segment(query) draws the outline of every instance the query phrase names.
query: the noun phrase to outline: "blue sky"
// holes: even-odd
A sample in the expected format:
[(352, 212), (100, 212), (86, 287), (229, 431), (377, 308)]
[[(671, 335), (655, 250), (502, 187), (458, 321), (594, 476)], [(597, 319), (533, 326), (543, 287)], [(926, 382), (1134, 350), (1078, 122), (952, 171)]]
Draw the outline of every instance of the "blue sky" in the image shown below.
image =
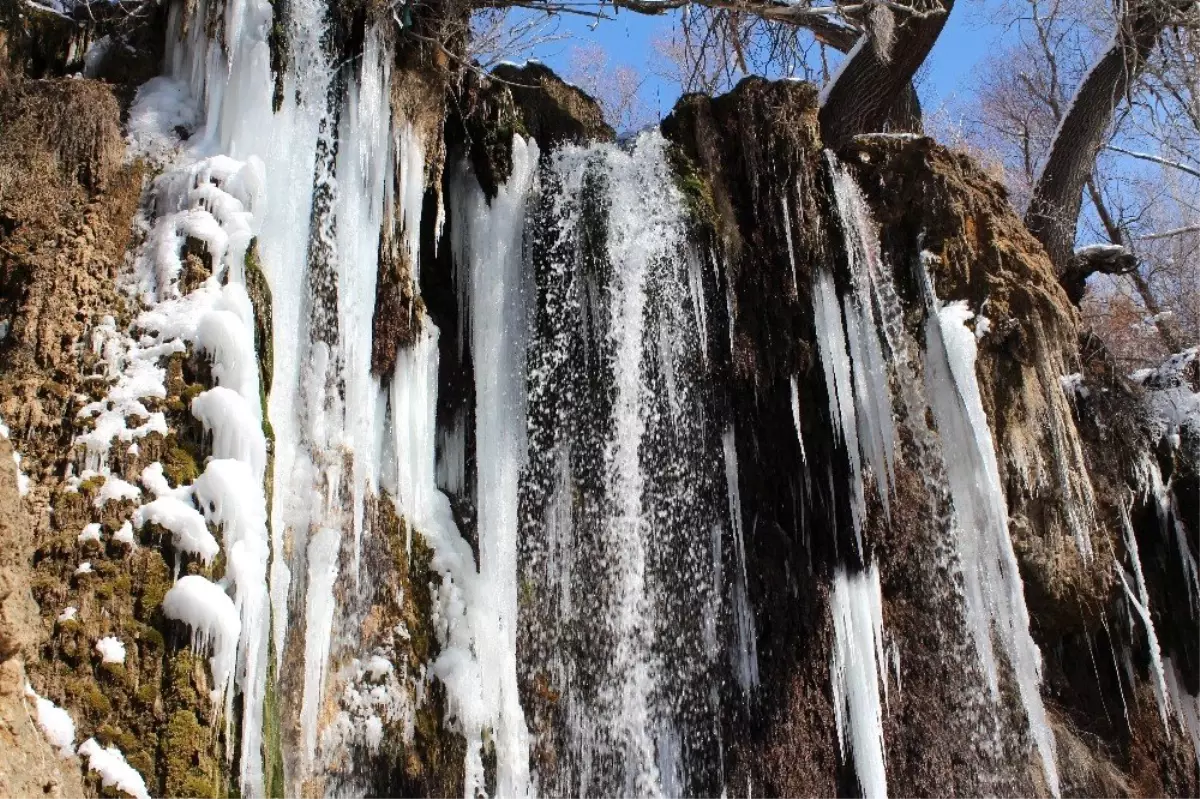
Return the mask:
[[(536, 49), (532, 55), (562, 74), (568, 73), (572, 47), (592, 41), (608, 51), (612, 65), (628, 64), (646, 75), (640, 95), (650, 108), (658, 108), (662, 115), (668, 113), (678, 95), (677, 88), (650, 73), (646, 68), (651, 58), (653, 40), (671, 29), (672, 16), (653, 17), (621, 10), (614, 18), (593, 24), (583, 17), (565, 14), (561, 19), (559, 33), (569, 34), (569, 38), (544, 45)], [(927, 111), (936, 110), (942, 103), (954, 99), (969, 100), (973, 74), (992, 48), (1006, 36), (1005, 27), (992, 21), (990, 17), (1002, 0), (958, 0), (942, 34), (930, 57), (925, 84), (921, 88), (922, 99)]]

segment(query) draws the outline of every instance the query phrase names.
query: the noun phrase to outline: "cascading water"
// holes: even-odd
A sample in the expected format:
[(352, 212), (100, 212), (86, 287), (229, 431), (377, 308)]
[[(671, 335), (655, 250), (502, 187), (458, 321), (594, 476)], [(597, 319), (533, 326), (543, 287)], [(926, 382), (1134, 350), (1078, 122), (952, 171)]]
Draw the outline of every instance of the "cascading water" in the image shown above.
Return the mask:
[[(533, 212), (531, 251), (537, 301), (529, 359), (530, 470), (525, 486), (522, 583), (528, 587), (522, 657), (528, 680), (556, 696), (538, 730), (560, 755), (557, 765), (540, 775), (543, 791), (573, 794), (681, 794), (701, 785), (719, 786), (720, 752), (715, 674), (723, 667), (717, 629), (726, 629), (723, 540), (729, 533), (741, 537), (739, 498), (728, 505), (722, 476), (720, 435), (708, 411), (701, 380), (705, 367), (705, 308), (696, 286), (698, 262), (687, 241), (682, 198), (674, 188), (661, 136), (644, 133), (627, 152), (610, 145), (559, 148), (543, 169), (541, 197)], [(753, 619), (742, 619), (740, 643), (728, 650), (752, 674)], [(733, 509), (735, 529), (726, 527), (727, 508)]]

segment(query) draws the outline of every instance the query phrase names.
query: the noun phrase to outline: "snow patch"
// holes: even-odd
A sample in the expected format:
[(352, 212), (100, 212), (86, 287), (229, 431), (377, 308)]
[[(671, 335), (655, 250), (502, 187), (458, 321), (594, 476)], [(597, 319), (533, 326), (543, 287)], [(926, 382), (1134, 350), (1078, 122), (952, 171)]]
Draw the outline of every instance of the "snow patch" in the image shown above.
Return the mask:
[(79, 754), (88, 759), (88, 770), (96, 772), (100, 776), (103, 786), (111, 788), (115, 788), (138, 799), (150, 799), (143, 777), (127, 763), (121, 751), (115, 747), (102, 748), (92, 737), (79, 746)]
[(27, 682), (24, 690), (27, 697), (34, 700), (36, 707), (37, 723), (49, 743), (57, 749), (61, 757), (66, 758), (74, 755), (75, 723), (67, 711), (57, 706), (53, 702), (38, 695)]
[(112, 636), (108, 636), (98, 640), (95, 646), (96, 651), (100, 654), (103, 663), (118, 663), (122, 664), (125, 662), (126, 652), (125, 645), (117, 638)]

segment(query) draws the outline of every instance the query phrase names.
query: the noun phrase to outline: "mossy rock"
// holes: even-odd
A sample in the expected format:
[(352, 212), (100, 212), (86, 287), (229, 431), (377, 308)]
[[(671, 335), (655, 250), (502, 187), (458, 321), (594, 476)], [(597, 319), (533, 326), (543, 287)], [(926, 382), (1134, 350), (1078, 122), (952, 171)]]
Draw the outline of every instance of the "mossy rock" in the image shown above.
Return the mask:
[(265, 397), (270, 394), (273, 371), (273, 306), (270, 286), (262, 270), (257, 241), (253, 240), (248, 249), (244, 260), (245, 286), (254, 310), (254, 328), (255, 348), (258, 356), (264, 420), (266, 416)]
[(174, 488), (190, 484), (196, 480), (200, 474), (200, 468), (198, 464), (196, 454), (184, 446), (172, 435), (168, 440), (168, 445), (162, 461), (163, 473)]
[(68, 680), (65, 685), (66, 694), (75, 700), (75, 704), (83, 709), (88, 717), (95, 720), (105, 719), (112, 711), (112, 704), (108, 697), (100, 689), (96, 682), (89, 677), (77, 677)]
[(200, 724), (194, 712), (180, 709), (171, 714), (161, 740), (160, 755), (165, 776), (165, 792), (167, 796), (206, 797), (217, 797), (220, 770), (217, 761), (212, 757), (209, 745), (211, 730)]

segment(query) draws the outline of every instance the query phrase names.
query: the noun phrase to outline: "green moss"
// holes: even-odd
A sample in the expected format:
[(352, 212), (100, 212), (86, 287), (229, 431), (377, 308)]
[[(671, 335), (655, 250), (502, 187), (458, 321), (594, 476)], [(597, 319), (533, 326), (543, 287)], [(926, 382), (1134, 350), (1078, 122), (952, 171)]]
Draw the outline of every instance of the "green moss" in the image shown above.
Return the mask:
[[(195, 455), (187, 449), (181, 446), (169, 446), (162, 460), (164, 474), (173, 485), (177, 487), (194, 482), (199, 475), (200, 471)], [(172, 436), (172, 441), (176, 440)]]
[(112, 681), (124, 684), (128, 678), (128, 672), (124, 664), (109, 662), (105, 662), (100, 665), (100, 671), (101, 675)]
[(82, 626), (76, 618), (56, 622), (56, 628), (58, 633), (65, 636), (70, 635), (72, 636), (82, 630)]
[(119, 595), (128, 596), (132, 590), (132, 579), (129, 574), (123, 572), (115, 577), (112, 584), (114, 592)]
[(193, 685), (192, 673), (195, 667), (195, 658), (190, 649), (183, 649), (169, 659), (166, 677), (167, 683), (168, 697), (173, 705), (191, 707), (196, 707), (200, 699)]
[(99, 688), (95, 681), (86, 677), (70, 678), (65, 685), (65, 689), (68, 696), (72, 697), (77, 705), (81, 707), (93, 718), (104, 718), (111, 712), (112, 708), (110, 700)]
[(97, 491), (103, 486), (107, 479), (102, 475), (95, 475), (81, 482), (79, 486), (79, 493), (87, 497), (94, 496)]
[(153, 708), (159, 696), (159, 692), (157, 686), (152, 684), (143, 684), (137, 691), (135, 695), (137, 702), (147, 709)]
[(155, 651), (161, 651), (164, 646), (164, 640), (162, 635), (157, 629), (146, 624), (136, 623), (134, 636), (145, 648)]
[[(142, 569), (140, 586), (141, 590), (138, 615), (143, 619), (150, 619), (160, 606), (164, 597), (172, 584), (172, 578), (169, 570), (161, 555), (156, 551), (147, 551)], [(162, 639), (160, 634), (157, 642), (161, 646)]]
[(209, 749), (210, 732), (199, 723), (195, 714), (190, 710), (176, 710), (171, 716), (162, 735), (160, 748), (165, 774), (165, 792), (167, 796), (217, 797), (219, 769)]
[(125, 755), (127, 762), (141, 774), (146, 778), (156, 773), (154, 761), (152, 757), (144, 749), (136, 748), (127, 748), (122, 750)]
[(677, 189), (681, 192), (693, 220), (716, 230), (717, 224), (717, 213), (710, 184), (678, 145), (671, 145), (668, 150), (668, 158), (674, 176)]
[(94, 588), (94, 593), (97, 598), (106, 601), (112, 599), (114, 591), (112, 583), (102, 582)]

